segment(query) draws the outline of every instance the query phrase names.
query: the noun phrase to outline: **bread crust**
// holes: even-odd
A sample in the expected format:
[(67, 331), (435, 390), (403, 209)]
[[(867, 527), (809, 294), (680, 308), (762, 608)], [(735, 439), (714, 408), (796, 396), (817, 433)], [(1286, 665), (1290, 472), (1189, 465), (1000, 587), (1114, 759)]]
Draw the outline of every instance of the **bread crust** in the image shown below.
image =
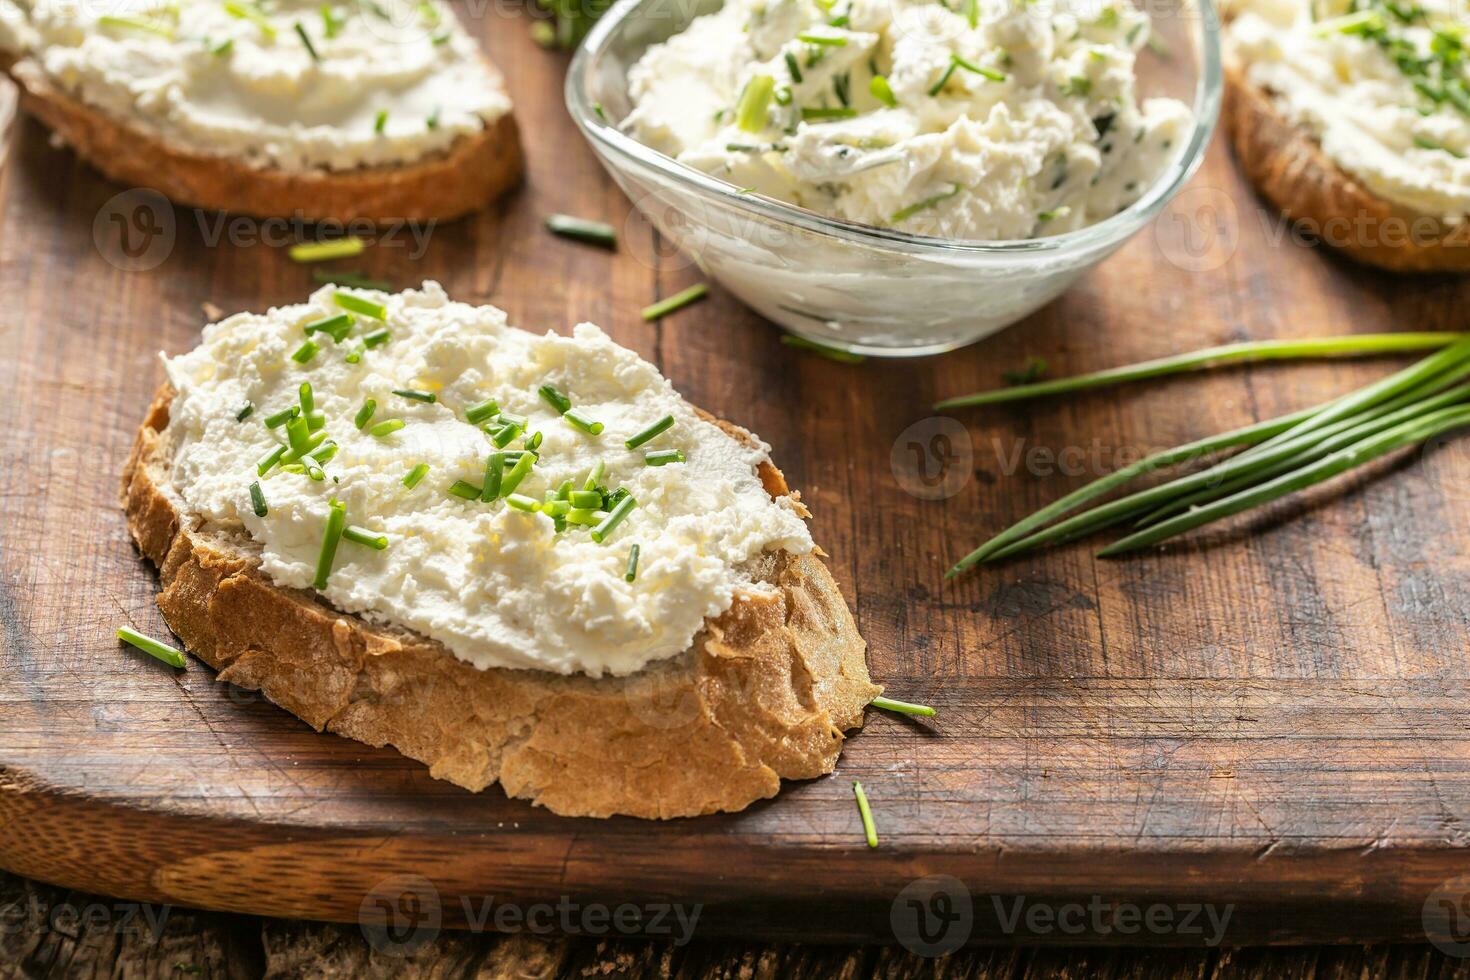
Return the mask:
[[(779, 791), (780, 780), (813, 778), (833, 771), (847, 729), (862, 725), (864, 706), (882, 690), (868, 678), (864, 643), (830, 574), (816, 555), (773, 554), (765, 558), (757, 576), (777, 588), (771, 598), (738, 596), (730, 611), (707, 622), (688, 652), (621, 679), (502, 669), (480, 670), (456, 658), (438, 643), (404, 630), (377, 626), (336, 610), (313, 592), (279, 588), (262, 573), (249, 538), (239, 532), (208, 528), (187, 515), (170, 482), (163, 436), (173, 392), (165, 385), (157, 394), (126, 465), (121, 493), (128, 527), (141, 553), (157, 565), (162, 585), (158, 605), (174, 634), (226, 682), (255, 690), (316, 728), (378, 746), (388, 745), (429, 766), (430, 774), (476, 792), (498, 781), (507, 793), (569, 816), (668, 818), (737, 810)], [(778, 470), (771, 466), (762, 479), (772, 492), (787, 492)]]
[[(18, 83), (21, 105), (105, 176), (122, 184), (155, 189), (175, 203), (262, 217), (296, 217), (311, 221), (414, 221), (449, 220), (482, 208), (516, 185), (522, 176), (523, 162), (517, 125), (511, 112), (488, 124), (480, 133), (459, 139), (447, 151), (408, 165), (359, 168), (351, 171), (293, 171), (255, 167), (231, 158), (188, 152), (115, 119), (51, 85), (37, 68), (23, 60), (0, 66)], [(501, 76), (491, 67), (492, 75), (498, 84)]]
[(1376, 195), (1330, 159), (1312, 134), (1293, 124), (1277, 108), (1270, 94), (1247, 80), (1238, 64), (1226, 68), (1225, 121), (1242, 168), (1260, 192), (1288, 218), (1311, 229), (1316, 236), (1359, 262), (1396, 272), (1470, 272), (1470, 222), (1448, 227), (1436, 217), (1408, 210)]

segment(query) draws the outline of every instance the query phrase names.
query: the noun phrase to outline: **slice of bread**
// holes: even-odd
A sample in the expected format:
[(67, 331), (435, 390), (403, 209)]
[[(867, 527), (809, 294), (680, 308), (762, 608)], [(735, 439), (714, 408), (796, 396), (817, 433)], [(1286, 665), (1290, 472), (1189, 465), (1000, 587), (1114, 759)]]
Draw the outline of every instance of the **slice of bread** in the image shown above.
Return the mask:
[[(476, 792), (498, 781), (510, 796), (530, 800), (566, 816), (667, 818), (737, 810), (779, 791), (780, 780), (812, 778), (833, 771), (845, 732), (862, 724), (864, 706), (882, 690), (868, 680), (863, 641), (829, 572), (816, 555), (767, 554), (754, 577), (776, 587), (772, 596), (738, 596), (727, 613), (708, 621), (687, 652), (627, 677), (594, 678), (526, 670), (476, 669), (429, 639), (338, 612), (313, 592), (278, 588), (260, 571), (256, 545), (244, 532), (209, 527), (188, 513), (169, 479), (166, 429), (173, 392), (166, 386), (159, 391), (135, 442), (124, 476), (122, 498), (129, 528), (141, 552), (158, 566), (162, 588), (157, 602), (172, 631), (227, 682), (255, 690), (314, 727), (377, 746), (389, 745), (430, 767), (430, 774)], [(763, 463), (761, 481), (772, 496), (790, 493), (778, 469)], [(731, 437), (748, 441), (750, 434), (721, 421)]]
[(1262, 194), (1286, 216), (1357, 261), (1396, 272), (1470, 272), (1470, 222), (1450, 226), (1432, 216), (1405, 209), (1373, 193), (1327, 156), (1312, 134), (1295, 125), (1278, 110), (1272, 94), (1251, 83), (1237, 65), (1226, 70), (1225, 122), (1243, 170)]

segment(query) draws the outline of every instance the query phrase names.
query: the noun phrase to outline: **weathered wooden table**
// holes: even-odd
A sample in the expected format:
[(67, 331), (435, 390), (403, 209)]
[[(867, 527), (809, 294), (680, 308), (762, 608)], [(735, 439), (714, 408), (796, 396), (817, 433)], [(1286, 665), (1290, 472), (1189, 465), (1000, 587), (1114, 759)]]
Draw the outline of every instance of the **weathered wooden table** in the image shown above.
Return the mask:
[[(1467, 285), (1451, 279), (1392, 280), (1294, 244), (1241, 183), (1223, 144), (1162, 219), (1058, 302), (983, 345), (923, 361), (845, 366), (782, 348), (777, 332), (722, 294), (651, 326), (638, 309), (700, 278), (696, 268), (664, 249), (594, 162), (559, 105), (563, 59), (533, 46), (521, 21), (481, 7), (474, 28), (506, 71), (522, 119), (531, 177), (504, 205), (426, 237), (388, 236), (362, 258), (365, 271), (403, 284), (432, 276), (461, 299), (494, 303), (537, 331), (591, 319), (655, 362), (693, 402), (759, 431), (815, 513), (813, 528), (869, 642), (872, 672), (895, 695), (938, 705), (933, 725), (878, 714), (849, 743), (837, 777), (795, 786), (742, 814), (666, 823), (562, 820), (491, 791), (472, 797), (395, 755), (315, 733), (262, 700), (219, 684), (198, 664), (177, 675), (116, 646), (117, 624), (161, 634), (153, 574), (132, 551), (115, 500), (118, 472), (160, 372), (155, 354), (193, 347), (206, 301), (228, 311), (299, 300), (312, 282), (279, 248), (300, 230), (159, 206), (146, 193), (105, 183), (25, 119), (12, 127), (0, 188), (0, 496), (0, 866), (42, 880), (137, 899), (260, 914), (355, 921), (366, 902), (423, 910), (424, 877), (446, 928), (470, 923), (478, 900), (702, 903), (699, 936), (890, 941), (902, 915), (948, 915), (945, 874), (972, 900), (963, 939), (1204, 942), (1200, 907), (1231, 908), (1225, 942), (1420, 938), (1462, 900), (1469, 790), (1470, 442), (1452, 442), (1141, 558), (1100, 562), (1089, 541), (945, 583), (944, 569), (985, 536), (1126, 456), (1306, 406), (1383, 373), (1384, 363), (1248, 368), (1012, 409), (935, 417), (931, 401), (997, 383), (999, 372), (1040, 354), (1058, 375), (1235, 339), (1464, 326)], [(550, 211), (610, 220), (623, 230), (617, 254), (551, 238), (540, 225)], [(849, 784), (860, 777), (872, 801), (884, 845), (865, 848)], [(1169, 921), (1121, 929), (1117, 908), (1167, 908)], [(1114, 909), (1074, 930), (1059, 910), (1096, 901)]]

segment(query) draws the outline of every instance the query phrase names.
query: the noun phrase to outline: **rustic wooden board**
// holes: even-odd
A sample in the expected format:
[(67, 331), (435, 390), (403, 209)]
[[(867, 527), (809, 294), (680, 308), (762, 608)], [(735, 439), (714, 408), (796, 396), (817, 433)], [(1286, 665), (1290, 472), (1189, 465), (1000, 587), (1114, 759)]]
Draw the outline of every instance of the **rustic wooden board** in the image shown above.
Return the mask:
[[(1124, 562), (1096, 561), (1085, 543), (945, 584), (942, 572), (973, 543), (1133, 451), (1178, 442), (1314, 402), (1382, 373), (1384, 364), (1265, 367), (962, 417), (952, 432), (930, 418), (933, 399), (996, 383), (999, 370), (1040, 354), (1063, 374), (1235, 339), (1460, 326), (1470, 290), (1457, 279), (1391, 280), (1292, 243), (1241, 184), (1222, 144), (1166, 216), (1057, 303), (983, 345), (925, 361), (844, 366), (783, 349), (775, 331), (722, 294), (651, 327), (638, 308), (697, 279), (698, 271), (657, 243), (580, 142), (558, 101), (563, 60), (531, 45), (522, 20), (490, 14), (475, 23), (507, 74), (523, 120), (531, 178), (504, 206), (432, 233), (426, 253), (379, 245), (361, 265), (400, 282), (437, 277), (460, 299), (496, 302), (524, 327), (565, 329), (588, 318), (655, 362), (692, 401), (761, 432), (816, 514), (813, 528), (869, 642), (872, 673), (895, 693), (939, 706), (934, 725), (878, 715), (850, 741), (836, 777), (798, 785), (742, 814), (666, 823), (563, 820), (491, 791), (475, 796), (429, 779), (418, 764), (310, 729), (196, 664), (177, 676), (113, 642), (118, 623), (160, 634), (155, 575), (131, 548), (115, 501), (117, 475), (160, 372), (155, 354), (194, 346), (205, 300), (227, 311), (297, 300), (310, 274), (267, 245), (210, 240), (216, 216), (165, 210), (176, 239), (156, 269), (126, 272), (111, 215), (138, 209), (24, 119), (14, 126), (0, 185), (0, 493), (5, 505), (0, 534), (0, 866), (27, 876), (130, 898), (281, 916), (355, 920), (365, 897), (404, 891), (403, 872), (428, 878), (446, 926), (466, 925), (465, 899), (702, 902), (699, 934), (891, 940), (894, 897), (913, 880), (942, 872), (963, 881), (974, 898), (970, 939), (1078, 940), (1076, 932), (1000, 921), (1015, 896), (1056, 909), (1063, 900), (1234, 904), (1226, 942), (1422, 936), (1421, 912), (1436, 887), (1470, 869), (1464, 820), (1470, 808), (1469, 624), (1470, 454), (1455, 442), (1165, 551)], [(550, 238), (539, 225), (551, 210), (609, 219), (625, 229), (617, 255)], [(942, 432), (958, 492), (933, 500), (911, 468)], [(1085, 932), (1104, 941), (1201, 942), (1177, 929), (1124, 932), (1108, 917)], [(867, 786), (884, 844), (864, 847), (849, 783)]]

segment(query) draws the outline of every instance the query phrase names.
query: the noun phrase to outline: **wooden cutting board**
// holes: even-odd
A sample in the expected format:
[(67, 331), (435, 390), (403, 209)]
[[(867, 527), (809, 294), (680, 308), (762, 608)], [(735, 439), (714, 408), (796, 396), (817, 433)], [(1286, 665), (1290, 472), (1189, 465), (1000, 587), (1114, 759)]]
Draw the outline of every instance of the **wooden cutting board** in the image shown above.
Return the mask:
[[(1462, 328), (1470, 288), (1457, 279), (1392, 279), (1295, 244), (1240, 181), (1224, 144), (1160, 220), (1058, 302), (988, 342), (938, 358), (845, 366), (783, 348), (776, 331), (723, 294), (651, 326), (639, 308), (700, 279), (697, 269), (654, 238), (577, 137), (559, 101), (564, 60), (529, 43), (525, 21), (491, 16), (478, 25), (510, 80), (528, 147), (530, 180), (500, 208), (433, 231), (423, 250), (407, 236), (377, 245), (355, 265), (403, 284), (435, 277), (458, 299), (499, 304), (523, 327), (563, 330), (590, 319), (657, 364), (691, 401), (759, 431), (815, 513), (813, 528), (869, 642), (871, 671), (895, 695), (938, 705), (933, 724), (876, 713), (850, 740), (835, 777), (797, 785), (741, 814), (662, 823), (562, 819), (491, 790), (475, 796), (429, 778), (417, 763), (312, 730), (196, 662), (177, 674), (115, 643), (117, 625), (167, 633), (153, 602), (157, 579), (130, 544), (115, 500), (119, 470), (161, 372), (156, 355), (194, 346), (208, 301), (226, 312), (300, 300), (311, 275), (276, 247), (292, 230), (159, 207), (99, 178), (24, 118), (11, 127), (0, 190), (0, 501), (0, 866), (28, 876), (133, 899), (346, 922), (382, 913), (454, 926), (484, 924), (484, 902), (699, 903), (698, 934), (893, 941), (895, 924), (935, 950), (958, 938), (1203, 943), (1214, 931), (1197, 905), (1230, 910), (1225, 942), (1423, 936), (1422, 912), (1444, 923), (1470, 861), (1470, 700), (1470, 441), (1452, 442), (1141, 558), (1101, 562), (1089, 541), (945, 583), (945, 568), (982, 538), (1126, 457), (1315, 403), (1382, 374), (1389, 362), (1247, 368), (1012, 408), (934, 418), (933, 400), (999, 383), (999, 372), (1039, 354), (1061, 375), (1237, 339)], [(551, 238), (540, 225), (550, 211), (610, 220), (622, 230), (617, 254)], [(850, 785), (867, 787), (883, 844), (865, 847)]]

